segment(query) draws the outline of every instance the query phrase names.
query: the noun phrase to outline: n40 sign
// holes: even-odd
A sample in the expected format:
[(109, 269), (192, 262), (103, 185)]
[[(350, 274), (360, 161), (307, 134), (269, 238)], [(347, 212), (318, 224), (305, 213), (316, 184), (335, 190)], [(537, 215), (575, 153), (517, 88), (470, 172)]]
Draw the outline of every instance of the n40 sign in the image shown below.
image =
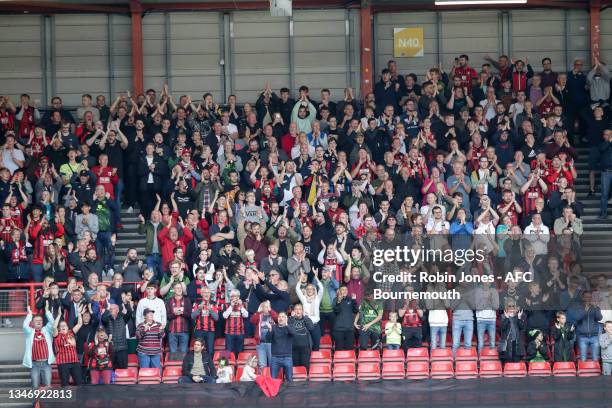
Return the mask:
[(424, 56), (424, 36), (423, 27), (417, 28), (394, 28), (394, 57), (398, 58), (403, 57), (420, 57)]

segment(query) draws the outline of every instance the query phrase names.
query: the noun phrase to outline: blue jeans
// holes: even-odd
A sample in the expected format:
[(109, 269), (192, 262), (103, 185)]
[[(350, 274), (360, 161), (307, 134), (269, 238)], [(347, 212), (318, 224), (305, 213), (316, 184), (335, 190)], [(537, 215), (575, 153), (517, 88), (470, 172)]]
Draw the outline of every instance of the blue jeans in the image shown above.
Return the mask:
[(176, 353), (177, 351), (182, 353), (186, 353), (188, 349), (189, 341), (189, 333), (168, 333), (169, 349), (171, 353)]
[(461, 342), (461, 335), (463, 334), (465, 348), (470, 348), (473, 334), (473, 320), (453, 320), (452, 327), (452, 351), (454, 355), (456, 351), (460, 346)]
[(99, 231), (96, 238), (96, 251), (99, 258), (102, 259), (105, 268), (108, 272), (108, 269), (113, 268), (113, 248), (111, 240), (112, 232), (108, 231)]
[(195, 330), (194, 333), (194, 337), (195, 339), (199, 338), (203, 340), (204, 341), (207, 352), (213, 357), (214, 351), (215, 332), (213, 331), (209, 331)]
[(272, 356), (271, 361), (271, 376), (274, 378), (278, 378), (279, 374), (280, 368), (283, 368), (285, 378), (289, 381), (292, 381), (292, 377), (293, 361), (292, 356)]
[(164, 272), (162, 268), (162, 259), (161, 254), (157, 253), (147, 255), (145, 262), (149, 269), (153, 270), (155, 276), (158, 282), (161, 282), (162, 278), (163, 278)]
[[(444, 349), (446, 348), (446, 344), (447, 326), (430, 326), (430, 344), (432, 350), (437, 348)], [(439, 338), (439, 343), (438, 341)]]
[(399, 344), (387, 344), (386, 347), (389, 350), (399, 350), (401, 345)]
[(234, 335), (226, 334), (225, 338), (225, 342), (226, 350), (237, 354), (243, 351), (244, 341), (244, 335)]
[(266, 367), (270, 365), (272, 356), (271, 353), (271, 343), (261, 343), (256, 346), (256, 350), (258, 359), (258, 366), (260, 369)]
[(47, 361), (33, 361), (32, 363), (31, 374), (32, 388), (37, 389), (41, 384), (41, 375), (42, 377), (42, 386), (50, 386), (52, 378), (52, 370), (50, 366)]
[(495, 338), (496, 320), (478, 320), (477, 323), (478, 352), (480, 352), (484, 347), (485, 332), (488, 332), (489, 336), (489, 340), (490, 348), (493, 349), (495, 348)]
[(31, 262), (30, 267), (31, 271), (34, 282), (41, 282), (43, 281), (44, 273), (43, 265), (41, 264), (32, 264)]
[(595, 361), (599, 361), (599, 354), (600, 350), (599, 337), (598, 335), (592, 336), (584, 336), (580, 335), (578, 338), (580, 354), (581, 361), (586, 361), (588, 356), (588, 349), (590, 345), (592, 355), (591, 360)]
[(610, 193), (610, 189), (612, 181), (612, 171), (605, 171), (605, 170), (601, 172), (601, 192), (600, 211), (600, 215), (607, 216), (608, 208), (608, 202)]
[(139, 352), (138, 353), (139, 368), (160, 368), (161, 364), (160, 363), (160, 354), (150, 355)]

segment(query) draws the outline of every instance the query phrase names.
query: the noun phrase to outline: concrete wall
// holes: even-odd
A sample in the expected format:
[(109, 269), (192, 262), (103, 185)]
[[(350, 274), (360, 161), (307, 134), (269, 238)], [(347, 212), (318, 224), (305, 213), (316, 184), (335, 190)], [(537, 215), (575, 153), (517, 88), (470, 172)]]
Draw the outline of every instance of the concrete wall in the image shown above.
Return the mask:
[[(143, 16), (144, 86), (159, 89), (167, 82), (175, 96), (188, 93), (197, 101), (206, 92), (212, 92), (216, 101), (223, 102), (229, 94), (237, 94), (240, 102), (254, 101), (267, 81), (276, 89), (286, 85), (296, 91), (300, 85), (308, 85), (316, 96), (322, 87), (330, 87), (334, 98), (341, 98), (343, 88), (350, 86), (359, 90), (359, 10), (294, 10), (293, 18), (271, 17), (267, 11), (152, 13)], [(52, 16), (24, 15), (0, 15), (0, 93), (15, 97), (26, 91), (46, 105), (52, 95), (60, 95), (68, 106), (79, 105), (81, 93), (104, 94), (110, 98), (131, 87), (131, 42), (130, 19), (126, 16), (64, 14)], [(555, 70), (565, 70), (574, 58), (581, 57), (589, 64), (589, 14), (583, 10), (515, 10), (505, 12), (489, 11), (381, 13), (375, 15), (374, 37), (375, 69), (378, 73), (393, 56), (393, 27), (423, 27), (425, 36), (425, 56), (420, 58), (396, 58), (401, 71), (423, 75), (428, 68), (442, 62), (447, 71), (458, 54), (466, 52), (477, 69), (487, 53), (494, 57), (502, 53), (521, 58), (527, 56), (538, 71), (542, 55), (551, 56)], [(612, 60), (612, 8), (602, 12), (601, 37), (602, 60)]]

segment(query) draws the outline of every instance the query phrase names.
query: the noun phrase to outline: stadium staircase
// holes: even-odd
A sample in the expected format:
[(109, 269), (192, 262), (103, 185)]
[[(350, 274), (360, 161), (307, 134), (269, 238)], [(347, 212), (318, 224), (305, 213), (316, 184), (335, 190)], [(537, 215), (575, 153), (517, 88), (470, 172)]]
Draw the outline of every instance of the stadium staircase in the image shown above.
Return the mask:
[(117, 233), (117, 240), (115, 250), (115, 260), (116, 270), (120, 269), (125, 259), (128, 248), (135, 248), (138, 252), (140, 258), (144, 260), (145, 246), (145, 236), (138, 234), (138, 226), (140, 221), (138, 220), (139, 211), (136, 207), (132, 213), (128, 213), (126, 209), (124, 208), (121, 213), (123, 227), (124, 228)]
[(29, 369), (21, 365), (21, 361), (3, 361), (0, 365), (0, 407), (5, 408), (32, 406), (32, 402), (25, 400), (17, 400), (9, 398), (9, 390), (20, 390), (29, 389), (31, 383)]
[(588, 197), (589, 186), (588, 175), (588, 161), (589, 147), (579, 147), (578, 152), (579, 158), (576, 163), (576, 168), (578, 173), (578, 177), (574, 184), (576, 189), (577, 199), (584, 204), (584, 215), (582, 216), (583, 222), (584, 232), (582, 240), (583, 246), (583, 252), (582, 261), (585, 274), (591, 274), (610, 273), (612, 266), (612, 251), (610, 248), (610, 243), (612, 236), (612, 207), (608, 203), (608, 208), (609, 216), (607, 220), (598, 220), (600, 201), (600, 178), (598, 173), (596, 180), (596, 193), (593, 197)]

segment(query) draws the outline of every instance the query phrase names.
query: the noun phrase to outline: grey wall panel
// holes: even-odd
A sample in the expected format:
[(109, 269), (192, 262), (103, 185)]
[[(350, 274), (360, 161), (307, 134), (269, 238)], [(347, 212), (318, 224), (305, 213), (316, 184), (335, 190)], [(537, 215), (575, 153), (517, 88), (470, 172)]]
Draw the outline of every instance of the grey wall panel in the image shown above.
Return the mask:
[(221, 88), (219, 59), (220, 61), (219, 32), (219, 13), (170, 13), (170, 64), (172, 83), (172, 91), (175, 95), (175, 99), (182, 94), (189, 94), (195, 100), (199, 100), (205, 92), (210, 92), (215, 96), (215, 100), (220, 100)]
[(296, 87), (307, 85), (313, 98), (318, 99), (322, 88), (329, 88), (332, 94), (332, 99), (342, 99), (343, 91), (349, 84), (347, 80), (347, 54), (351, 50), (346, 48), (346, 26), (345, 19), (346, 15), (344, 10), (296, 10), (293, 15), (294, 22), (295, 82)]
[[(580, 10), (571, 10), (566, 14), (561, 10), (513, 10), (511, 14), (512, 18), (512, 29), (513, 37), (512, 41), (514, 57), (528, 58), (535, 71), (541, 71), (541, 59), (546, 56), (552, 59), (554, 69), (558, 71), (565, 71), (572, 67), (567, 67), (566, 60), (570, 65), (574, 58), (583, 58), (589, 64), (589, 17), (588, 12)], [(565, 20), (567, 16), (567, 25)]]
[(612, 65), (612, 8), (608, 8), (601, 13), (600, 38), (600, 57), (602, 61), (606, 62), (609, 66)]
[(268, 11), (243, 11), (231, 13), (232, 31), (231, 51), (233, 55), (233, 66), (230, 74), (233, 73), (232, 87), (231, 92), (238, 96), (239, 101), (246, 101), (255, 102), (268, 81), (277, 92), (279, 88), (289, 86), (289, 60), (289, 19), (285, 17), (272, 17)]
[(18, 103), (20, 93), (30, 93), (32, 100), (42, 100), (42, 86), (40, 28), (41, 18), (37, 15), (0, 15), (0, 29), (3, 33), (0, 37), (0, 94), (9, 95), (14, 102)]
[(103, 15), (60, 14), (55, 16), (55, 66), (57, 82), (57, 94), (61, 96), (65, 104), (69, 106), (78, 106), (81, 102), (81, 95), (86, 92), (94, 94), (109, 92), (109, 78), (110, 74), (108, 60), (108, 46), (107, 17)]
[(455, 58), (464, 53), (470, 57), (470, 65), (479, 71), (485, 55), (496, 55), (500, 53), (499, 22), (499, 15), (497, 11), (471, 11), (467, 12), (447, 12), (441, 13), (442, 53), (442, 62), (446, 71), (449, 72), (454, 62)]

